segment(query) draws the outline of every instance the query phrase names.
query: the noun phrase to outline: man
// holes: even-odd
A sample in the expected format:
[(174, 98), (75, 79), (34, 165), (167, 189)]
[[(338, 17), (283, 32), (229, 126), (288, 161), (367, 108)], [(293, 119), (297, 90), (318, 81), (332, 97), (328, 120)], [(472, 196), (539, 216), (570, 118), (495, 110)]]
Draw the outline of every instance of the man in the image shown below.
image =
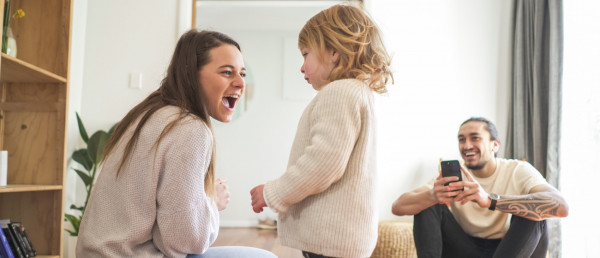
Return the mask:
[(458, 177), (443, 177), (439, 176), (426, 185), (404, 194), (393, 203), (392, 213), (396, 215), (414, 215), (414, 234), (418, 257), (546, 257), (548, 245), (548, 231), (545, 219), (555, 217), (567, 217), (569, 207), (560, 192), (546, 182), (539, 172), (527, 162), (497, 158), (494, 156), (500, 145), (497, 131), (493, 123), (484, 118), (475, 117), (467, 120), (461, 125), (458, 134), (459, 150), (465, 164), (461, 166), (463, 181), (454, 182), (444, 186), (448, 182), (457, 181)]

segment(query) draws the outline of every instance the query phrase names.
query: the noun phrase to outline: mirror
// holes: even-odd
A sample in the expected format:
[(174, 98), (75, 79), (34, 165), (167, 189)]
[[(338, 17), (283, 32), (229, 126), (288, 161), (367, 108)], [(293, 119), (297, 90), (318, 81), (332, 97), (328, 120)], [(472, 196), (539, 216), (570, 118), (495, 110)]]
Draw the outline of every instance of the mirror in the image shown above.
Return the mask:
[(247, 71), (245, 92), (236, 109), (232, 121), (239, 120), (252, 106), (255, 98), (276, 92), (281, 92), (279, 96), (285, 101), (306, 101), (313, 98), (315, 91), (304, 81), (300, 69), (303, 60), (297, 47), (297, 35), (308, 19), (322, 10), (343, 1), (212, 1), (196, 0), (192, 11), (194, 27), (200, 30), (215, 30), (229, 35), (240, 44)]

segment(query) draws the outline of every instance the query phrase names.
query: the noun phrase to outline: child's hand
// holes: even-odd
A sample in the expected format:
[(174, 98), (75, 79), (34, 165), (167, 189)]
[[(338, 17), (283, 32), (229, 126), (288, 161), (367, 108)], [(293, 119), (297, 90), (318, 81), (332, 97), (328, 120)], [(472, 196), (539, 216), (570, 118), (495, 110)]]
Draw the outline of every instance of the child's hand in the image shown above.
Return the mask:
[(218, 178), (215, 180), (215, 184), (216, 196), (215, 201), (217, 205), (219, 211), (226, 209), (228, 204), (230, 200), (230, 193), (228, 189), (227, 182), (227, 181), (223, 179)]
[(252, 202), (251, 201), (252, 207), (255, 213), (259, 213), (263, 211), (263, 208), (267, 206), (265, 201), (264, 198), (263, 192), (264, 184), (262, 184), (255, 187), (250, 191)]

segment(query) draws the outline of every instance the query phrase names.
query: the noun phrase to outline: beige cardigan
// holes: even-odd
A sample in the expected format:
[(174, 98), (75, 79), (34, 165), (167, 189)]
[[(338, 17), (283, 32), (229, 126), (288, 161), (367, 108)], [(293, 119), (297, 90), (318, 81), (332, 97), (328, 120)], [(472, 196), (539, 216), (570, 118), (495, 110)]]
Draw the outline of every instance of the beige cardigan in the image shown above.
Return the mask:
[(137, 122), (128, 129), (112, 155), (108, 157), (93, 189), (80, 229), (77, 246), (77, 257), (183, 257), (192, 253), (203, 253), (216, 238), (218, 233), (219, 220), (218, 209), (212, 200), (207, 197), (204, 191), (204, 179), (212, 154), (212, 135), (210, 129), (199, 118), (190, 115), (183, 119), (163, 139), (157, 149), (152, 148), (154, 143), (166, 125), (178, 116), (180, 109), (169, 105), (155, 112), (142, 129), (136, 148), (117, 178), (115, 173), (124, 149), (124, 139), (129, 139)]
[(305, 110), (299, 122), (286, 173), (277, 179), (266, 183), (264, 190), (265, 199), (269, 207), (279, 213), (278, 228), (281, 244), (295, 248), (326, 256), (343, 257), (369, 257), (376, 246), (378, 214), (377, 216), (375, 153), (375, 139), (373, 107), (373, 93), (366, 84), (351, 78), (332, 82), (320, 90)]

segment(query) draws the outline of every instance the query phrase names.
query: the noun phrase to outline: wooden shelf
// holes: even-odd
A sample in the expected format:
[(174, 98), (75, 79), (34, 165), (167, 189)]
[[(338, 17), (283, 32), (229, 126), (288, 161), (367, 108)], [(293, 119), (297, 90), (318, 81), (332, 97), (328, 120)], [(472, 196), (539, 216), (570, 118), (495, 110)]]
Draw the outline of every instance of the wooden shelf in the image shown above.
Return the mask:
[(60, 185), (8, 185), (6, 186), (1, 186), (0, 189), (0, 193), (25, 192), (42, 191), (51, 191), (62, 190), (64, 186)]
[[(27, 13), (26, 17), (11, 25), (19, 51), (16, 59), (1, 52), (0, 57), (0, 149), (8, 151), (8, 181), (14, 183), (0, 188), (0, 219), (8, 219), (21, 222), (28, 230), (28, 234), (40, 258), (61, 258), (64, 254), (63, 249), (65, 198), (66, 158), (69, 93), (69, 70), (73, 0), (12, 0), (11, 11), (22, 9)], [(3, 9), (5, 5), (0, 5), (0, 17), (5, 19)]]
[(31, 64), (8, 55), (1, 53), (1, 61), (2, 59), (1, 67), (2, 67), (0, 80), (4, 82), (13, 83), (11, 82), (26, 83), (66, 83), (67, 79)]

